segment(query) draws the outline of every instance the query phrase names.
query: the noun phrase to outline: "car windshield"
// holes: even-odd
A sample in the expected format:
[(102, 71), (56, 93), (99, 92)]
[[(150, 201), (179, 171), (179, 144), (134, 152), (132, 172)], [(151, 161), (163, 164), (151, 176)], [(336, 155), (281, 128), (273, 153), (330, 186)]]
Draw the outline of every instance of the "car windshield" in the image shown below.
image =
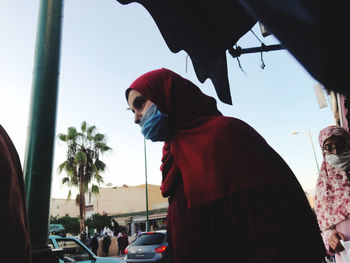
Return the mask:
[(165, 235), (166, 234), (160, 233), (144, 233), (146, 234), (141, 234), (133, 243), (133, 245), (140, 245), (138, 246), (147, 245), (153, 245), (160, 244), (164, 241)]
[(61, 240), (57, 240), (58, 245), (59, 247), (64, 249), (66, 253), (63, 255), (70, 258), (78, 262), (80, 261), (87, 260), (91, 257), (90, 256), (88, 252), (77, 242), (73, 240), (67, 240), (63, 239)]

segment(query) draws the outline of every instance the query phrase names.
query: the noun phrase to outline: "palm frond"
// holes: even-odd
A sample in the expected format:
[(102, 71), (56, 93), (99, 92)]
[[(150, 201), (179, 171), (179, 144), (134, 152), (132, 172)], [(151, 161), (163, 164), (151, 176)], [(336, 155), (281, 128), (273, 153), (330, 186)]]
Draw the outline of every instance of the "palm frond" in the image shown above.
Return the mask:
[(63, 134), (58, 134), (58, 139), (64, 142), (68, 141), (67, 140), (67, 135)]
[(106, 169), (106, 165), (103, 161), (99, 160), (96, 160), (95, 163), (95, 165), (98, 171), (104, 171)]
[(74, 140), (76, 138), (77, 132), (76, 128), (74, 127), (69, 127), (68, 129), (67, 136), (67, 140)]
[(81, 125), (81, 131), (84, 132), (86, 131), (87, 125), (86, 121), (83, 121)]
[(96, 133), (98, 134), (95, 134), (94, 139), (95, 142), (103, 142), (105, 139), (105, 135), (100, 133)]
[(58, 170), (59, 175), (63, 170), (64, 169), (65, 169), (67, 165), (67, 161), (64, 161), (63, 163), (59, 165)]
[(102, 145), (100, 149), (102, 153), (104, 153), (110, 150), (112, 150), (112, 148), (111, 148), (105, 144), (103, 145)]
[(103, 177), (99, 174), (95, 174), (95, 177), (94, 178), (96, 182), (100, 185), (100, 184), (104, 183)]
[(62, 185), (66, 183), (69, 185), (70, 181), (69, 177), (64, 177), (61, 182)]
[(91, 135), (95, 132), (96, 128), (96, 126), (94, 125), (90, 126), (89, 126), (87, 130), (87, 134), (90, 135)]
[(80, 165), (84, 165), (83, 166), (87, 163), (87, 157), (86, 153), (81, 150), (79, 151), (78, 151), (75, 157), (75, 163)]
[(91, 189), (91, 193), (95, 194), (99, 194), (99, 187), (96, 185), (92, 184)]

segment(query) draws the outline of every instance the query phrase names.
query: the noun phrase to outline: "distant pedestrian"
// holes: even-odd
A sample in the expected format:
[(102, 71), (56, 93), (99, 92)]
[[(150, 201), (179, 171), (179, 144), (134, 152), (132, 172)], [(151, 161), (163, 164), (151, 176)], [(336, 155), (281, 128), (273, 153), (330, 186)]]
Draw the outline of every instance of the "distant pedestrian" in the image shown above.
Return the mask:
[(85, 245), (86, 245), (87, 240), (87, 236), (85, 231), (81, 233), (79, 238), (81, 242)]
[(91, 237), (89, 232), (86, 236), (85, 246), (86, 245), (90, 250), (91, 248)]
[(98, 234), (96, 233), (94, 233), (94, 237), (93, 235), (91, 242), (91, 247), (92, 251), (96, 256), (97, 254), (97, 252), (99, 247), (98, 238)]
[(107, 232), (106, 232), (104, 236), (103, 235), (102, 247), (103, 251), (108, 258), (109, 252), (109, 248), (111, 243), (111, 239)]
[(129, 245), (128, 237), (126, 233), (125, 232), (121, 238), (121, 256), (124, 256), (125, 254), (125, 250), (128, 245)]
[(122, 244), (121, 246), (122, 240), (122, 236), (123, 236), (121, 232), (119, 232), (117, 236), (118, 251), (118, 253), (116, 254), (121, 255), (122, 251), (121, 252), (122, 248)]

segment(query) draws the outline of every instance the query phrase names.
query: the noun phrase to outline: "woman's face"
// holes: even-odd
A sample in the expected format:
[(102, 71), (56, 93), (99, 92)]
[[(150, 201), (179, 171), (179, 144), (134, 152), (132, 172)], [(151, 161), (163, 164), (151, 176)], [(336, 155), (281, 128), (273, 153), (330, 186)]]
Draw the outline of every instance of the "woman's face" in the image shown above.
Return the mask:
[(147, 111), (150, 106), (152, 105), (152, 101), (148, 100), (137, 91), (133, 89), (129, 92), (128, 99), (128, 104), (130, 108), (134, 114), (134, 121), (137, 125), (139, 123), (141, 119)]
[(342, 137), (337, 136), (333, 136), (327, 139), (326, 139), (323, 145), (323, 151), (327, 154), (332, 154), (336, 155), (346, 151), (349, 150), (349, 145), (347, 145), (345, 141)]

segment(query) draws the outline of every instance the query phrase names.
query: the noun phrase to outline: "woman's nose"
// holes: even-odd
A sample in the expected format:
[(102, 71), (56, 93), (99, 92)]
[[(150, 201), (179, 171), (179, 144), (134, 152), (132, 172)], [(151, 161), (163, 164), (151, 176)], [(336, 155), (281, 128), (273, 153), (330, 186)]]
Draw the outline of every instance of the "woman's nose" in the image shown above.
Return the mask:
[(142, 117), (142, 114), (138, 113), (135, 113), (134, 121), (137, 125), (139, 123)]

